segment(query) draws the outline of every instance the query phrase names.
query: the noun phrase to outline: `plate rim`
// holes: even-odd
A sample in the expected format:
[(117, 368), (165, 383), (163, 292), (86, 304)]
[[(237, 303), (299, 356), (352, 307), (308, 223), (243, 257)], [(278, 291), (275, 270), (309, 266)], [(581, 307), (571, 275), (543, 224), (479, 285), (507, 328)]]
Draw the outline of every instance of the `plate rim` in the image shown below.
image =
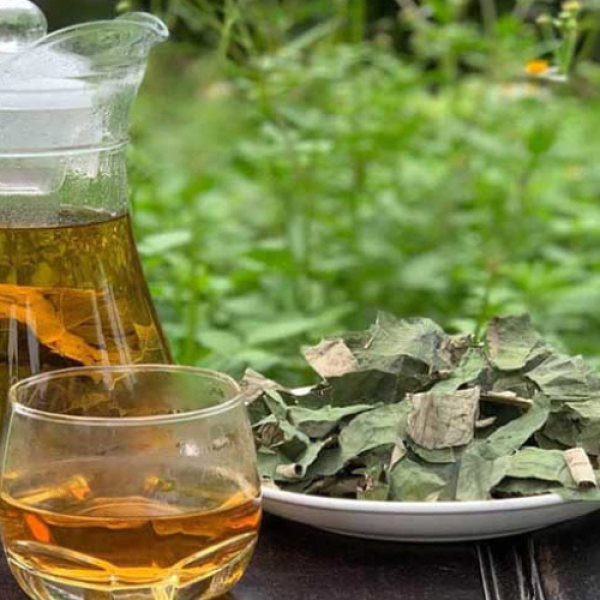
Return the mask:
[[(262, 491), (263, 498), (268, 501), (272, 501), (309, 508), (345, 512), (361, 513), (402, 514), (423, 515), (477, 513), (481, 514), (511, 511), (535, 510), (582, 502), (575, 500), (567, 500), (554, 493), (519, 498), (497, 499), (471, 501), (411, 502), (345, 499), (314, 496), (272, 488), (264, 485)], [(600, 504), (592, 501), (591, 504)]]

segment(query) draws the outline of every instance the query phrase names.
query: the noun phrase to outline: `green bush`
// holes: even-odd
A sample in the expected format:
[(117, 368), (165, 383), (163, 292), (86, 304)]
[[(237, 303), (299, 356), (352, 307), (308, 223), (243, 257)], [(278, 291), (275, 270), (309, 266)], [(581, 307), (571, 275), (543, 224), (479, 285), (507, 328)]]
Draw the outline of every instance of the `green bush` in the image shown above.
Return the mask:
[(247, 365), (274, 373), (299, 369), (298, 345), (336, 331), (364, 327), (379, 308), (401, 315), (426, 315), (456, 330), (477, 330), (492, 314), (528, 310), (545, 333), (571, 350), (599, 357), (596, 340), (600, 327), (600, 137), (600, 102), (594, 92), (599, 77), (595, 64), (583, 60), (569, 84), (526, 79), (523, 74), (527, 60), (557, 49), (541, 39), (528, 5), (488, 17), (483, 26), (473, 19), (467, 1), (430, 1), (430, 13), (403, 12), (399, 21), (367, 21), (357, 1), (320, 4), (317, 14), (298, 14), (298, 2), (272, 4), (270, 13), (251, 10), (261, 3), (247, 3), (247, 14), (231, 1), (230, 12), (218, 10), (196, 28), (219, 32), (214, 51), (173, 43), (156, 56), (136, 114), (132, 158), (132, 185), (137, 229), (148, 278), (178, 360), (237, 371)]

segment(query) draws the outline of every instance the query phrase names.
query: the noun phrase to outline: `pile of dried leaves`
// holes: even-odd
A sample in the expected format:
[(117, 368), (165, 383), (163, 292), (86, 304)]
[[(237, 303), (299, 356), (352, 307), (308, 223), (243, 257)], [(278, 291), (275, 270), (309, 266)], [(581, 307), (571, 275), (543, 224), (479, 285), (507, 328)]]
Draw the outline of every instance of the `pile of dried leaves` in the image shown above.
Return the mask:
[(383, 313), (368, 331), (327, 340), (303, 353), (321, 379), (314, 387), (290, 390), (249, 370), (243, 382), (253, 425), (263, 483), (302, 493), (375, 500), (420, 501), (475, 500), (556, 492), (568, 498), (600, 500), (597, 483), (600, 448), (600, 377), (579, 357), (571, 357), (554, 350), (533, 328), (527, 315), (492, 318), (482, 344), (469, 335), (449, 335), (429, 319), (399, 319)]

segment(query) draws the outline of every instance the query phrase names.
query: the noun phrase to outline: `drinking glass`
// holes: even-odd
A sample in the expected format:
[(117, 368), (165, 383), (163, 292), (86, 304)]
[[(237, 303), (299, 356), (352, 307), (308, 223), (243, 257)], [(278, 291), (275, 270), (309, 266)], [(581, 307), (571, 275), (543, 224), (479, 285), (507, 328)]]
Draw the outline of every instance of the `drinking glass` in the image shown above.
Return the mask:
[(26, 378), (11, 388), (3, 436), (0, 511), (3, 542), (10, 567), (23, 590), (35, 600), (195, 600), (219, 596), (231, 588), (243, 575), (256, 543), (261, 513), (261, 500), (251, 428), (237, 384), (227, 376), (206, 370), (166, 365), (139, 365), (116, 367), (81, 367)]

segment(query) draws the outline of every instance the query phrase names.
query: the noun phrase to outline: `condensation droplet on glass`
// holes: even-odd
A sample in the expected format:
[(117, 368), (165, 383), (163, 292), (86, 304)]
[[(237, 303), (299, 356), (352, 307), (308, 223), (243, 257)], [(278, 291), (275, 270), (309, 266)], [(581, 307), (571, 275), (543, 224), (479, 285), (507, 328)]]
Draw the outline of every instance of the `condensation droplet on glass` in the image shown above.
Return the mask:
[(34, 3), (27, 0), (0, 0), (0, 55), (17, 53), (44, 37), (47, 33), (47, 21), (43, 13)]

